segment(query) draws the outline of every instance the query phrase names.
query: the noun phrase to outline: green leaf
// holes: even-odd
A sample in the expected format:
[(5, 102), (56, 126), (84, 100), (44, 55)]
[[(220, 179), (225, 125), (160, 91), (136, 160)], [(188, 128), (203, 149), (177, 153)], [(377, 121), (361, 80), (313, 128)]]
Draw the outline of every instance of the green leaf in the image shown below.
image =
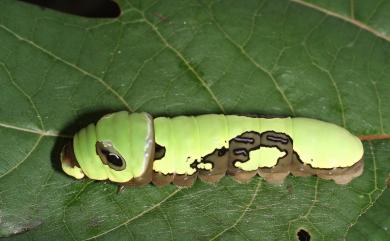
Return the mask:
[(358, 240), (361, 236), (369, 238), (371, 240), (386, 240), (390, 235), (390, 230), (389, 226), (390, 222), (390, 217), (387, 212), (382, 211), (390, 209), (390, 191), (386, 190), (378, 199), (371, 202), (371, 205), (364, 209), (361, 216), (358, 221), (352, 228), (347, 237), (348, 240)]
[(59, 150), (75, 132), (104, 114), (119, 110), (146, 111), (155, 116), (184, 114), (219, 113), (286, 115), (312, 117), (342, 125), (357, 135), (388, 135), (390, 131), (390, 111), (388, 107), (390, 88), (390, 25), (387, 21), (390, 5), (387, 1), (279, 1), (118, 1), (123, 12), (118, 19), (90, 19), (68, 15), (16, 1), (2, 0), (0, 6), (0, 236), (15, 240), (143, 240), (297, 240), (297, 232), (302, 229), (309, 233), (311, 240), (375, 240), (389, 235), (389, 192), (385, 184), (390, 170), (390, 140), (365, 141), (365, 169), (363, 175), (345, 187), (314, 177), (289, 177), (282, 186), (273, 186), (256, 176), (247, 184), (238, 184), (227, 176), (214, 186), (197, 181), (192, 188), (182, 189), (171, 185), (161, 188), (150, 185), (139, 188), (129, 188), (117, 195), (115, 185), (85, 180), (77, 181), (65, 176), (59, 167)]

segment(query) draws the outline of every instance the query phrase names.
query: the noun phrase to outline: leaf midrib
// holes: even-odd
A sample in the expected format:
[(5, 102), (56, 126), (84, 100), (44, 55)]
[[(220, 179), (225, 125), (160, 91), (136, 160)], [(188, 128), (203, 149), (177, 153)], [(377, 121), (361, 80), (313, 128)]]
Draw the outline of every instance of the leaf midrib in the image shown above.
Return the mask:
[(299, 5), (318, 11), (327, 15), (347, 22), (355, 26), (360, 29), (368, 32), (388, 42), (390, 42), (390, 36), (389, 36), (384, 33), (379, 32), (370, 26), (362, 22), (357, 20), (340, 14), (329, 10), (320, 6), (300, 0), (288, 0)]

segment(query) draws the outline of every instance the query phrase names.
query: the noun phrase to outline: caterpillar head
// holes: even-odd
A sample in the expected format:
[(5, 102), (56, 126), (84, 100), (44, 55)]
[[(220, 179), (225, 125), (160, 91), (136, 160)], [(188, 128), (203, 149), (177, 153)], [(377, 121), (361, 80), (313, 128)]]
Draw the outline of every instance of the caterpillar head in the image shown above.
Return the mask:
[(61, 158), (62, 168), (65, 173), (78, 179), (80, 179), (86, 176), (91, 179), (98, 180), (104, 180), (108, 179), (113, 182), (123, 183), (132, 180), (139, 180), (151, 177), (152, 168), (151, 167), (154, 154), (154, 134), (152, 117), (146, 113), (130, 113), (123, 111), (104, 116), (96, 124), (91, 124), (77, 133), (73, 138), (73, 142), (65, 146), (61, 153)]

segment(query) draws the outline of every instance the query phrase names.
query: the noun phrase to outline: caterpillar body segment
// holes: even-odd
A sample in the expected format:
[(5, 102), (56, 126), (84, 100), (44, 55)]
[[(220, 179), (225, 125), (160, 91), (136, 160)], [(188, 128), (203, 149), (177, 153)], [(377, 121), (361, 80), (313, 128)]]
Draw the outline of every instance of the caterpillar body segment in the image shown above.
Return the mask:
[(244, 116), (211, 114), (197, 116), (159, 117), (154, 119), (146, 113), (136, 113), (118, 112), (103, 117), (96, 125), (92, 124), (75, 134), (72, 145), (65, 146), (61, 155), (62, 167), (67, 174), (79, 179), (85, 176), (91, 179), (100, 180), (108, 179), (113, 182), (137, 186), (152, 182), (158, 186), (173, 183), (180, 186), (190, 186), (198, 178), (208, 182), (216, 182), (226, 174), (231, 175), (239, 182), (246, 182), (257, 173), (271, 183), (281, 183), (288, 174), (299, 176), (316, 175), (325, 179), (332, 179), (339, 184), (346, 184), (363, 172), (363, 147), (361, 141), (346, 130), (336, 125), (318, 120), (305, 118), (257, 118)]

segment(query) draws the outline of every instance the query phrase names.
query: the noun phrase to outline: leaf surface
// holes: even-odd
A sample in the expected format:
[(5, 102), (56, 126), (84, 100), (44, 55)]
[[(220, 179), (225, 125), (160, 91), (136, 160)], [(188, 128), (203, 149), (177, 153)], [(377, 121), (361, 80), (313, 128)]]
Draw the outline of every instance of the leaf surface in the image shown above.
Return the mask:
[[(0, 176), (0, 236), (15, 240), (290, 240), (297, 240), (298, 230), (306, 230), (313, 240), (364, 240), (388, 237), (390, 224), (388, 204), (390, 197), (386, 182), (390, 169), (390, 140), (365, 141), (365, 173), (348, 185), (342, 186), (314, 177), (288, 177), (282, 186), (270, 185), (257, 176), (247, 184), (238, 184), (227, 176), (215, 186), (197, 181), (191, 189), (181, 189), (172, 185), (161, 188), (150, 185), (138, 188), (129, 188), (117, 196), (115, 185), (87, 180), (77, 181), (65, 176), (59, 167), (59, 151), (75, 132), (106, 113), (121, 110), (150, 112), (153, 116), (209, 113), (286, 115), (311, 117), (339, 124), (357, 135), (386, 135), (390, 133), (390, 68), (390, 26), (387, 15), (390, 3), (383, 1), (338, 1), (332, 4), (328, 1), (212, 1), (181, 1), (169, 2), (139, 1), (118, 1), (123, 13), (116, 19), (90, 19), (68, 15), (11, 0), (5, 0), (0, 3)], [(381, 218), (373, 219), (379, 213)]]

